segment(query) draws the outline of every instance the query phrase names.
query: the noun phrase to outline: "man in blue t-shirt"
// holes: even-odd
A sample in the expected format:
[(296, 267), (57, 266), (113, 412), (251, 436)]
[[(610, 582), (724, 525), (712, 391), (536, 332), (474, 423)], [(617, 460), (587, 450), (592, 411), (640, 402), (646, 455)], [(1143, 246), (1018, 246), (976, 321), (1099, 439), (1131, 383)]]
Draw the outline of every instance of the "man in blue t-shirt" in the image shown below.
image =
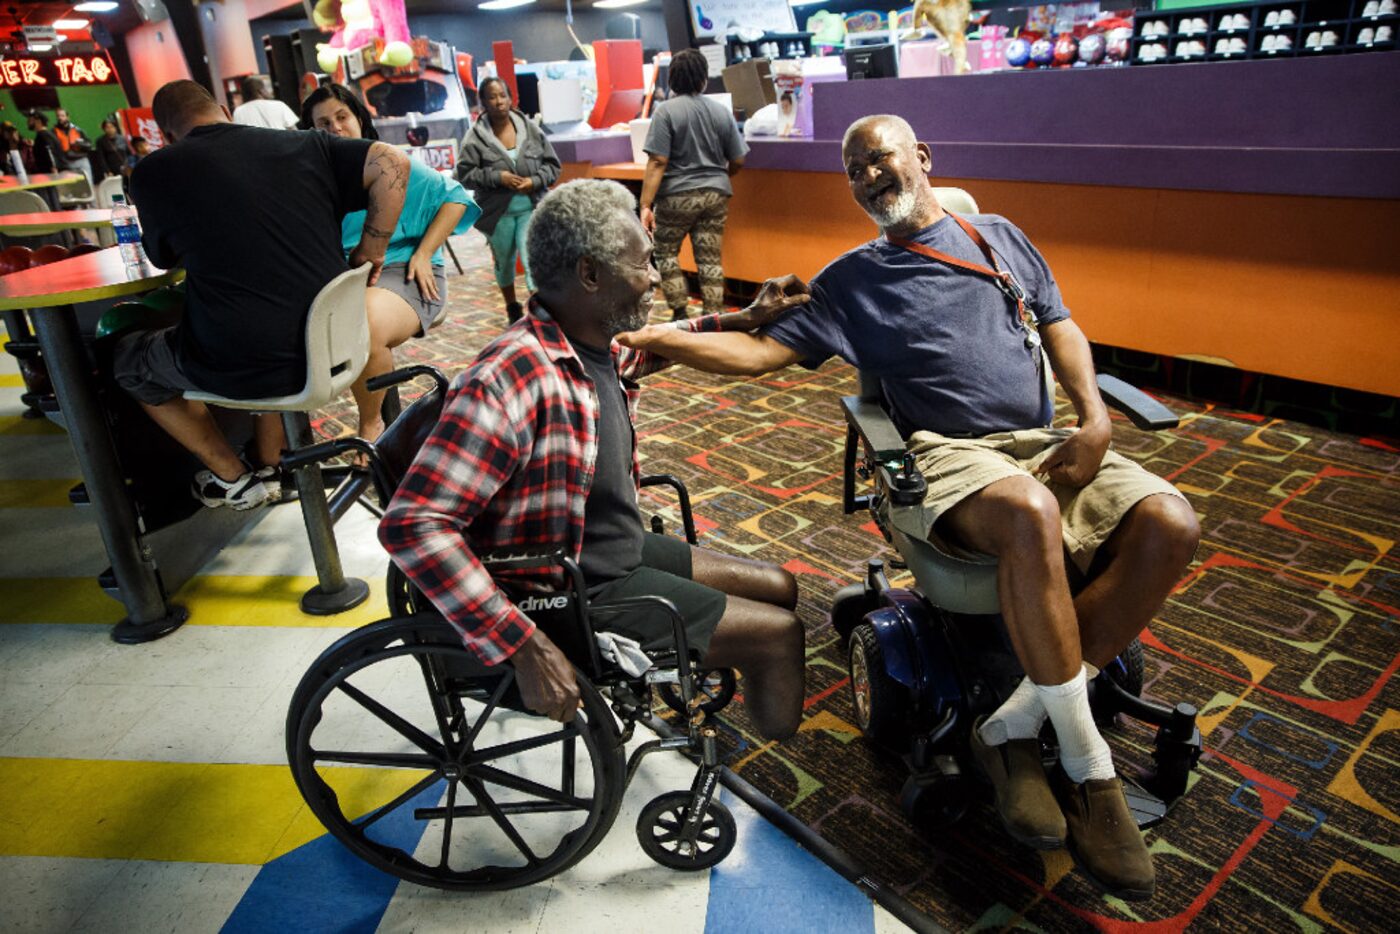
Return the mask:
[[(992, 214), (956, 217), (941, 210), (928, 180), (932, 154), (901, 117), (882, 115), (862, 118), (847, 130), (842, 156), (854, 200), (880, 226), (882, 236), (842, 255), (805, 286), (793, 276), (764, 284), (774, 309), (806, 292), (806, 305), (754, 332), (695, 333), (657, 325), (619, 337), (619, 341), (710, 372), (757, 376), (798, 362), (811, 368), (836, 355), (876, 378), (929, 486), (922, 508), (927, 537), (945, 549), (964, 549), (996, 556), (1004, 618), (1026, 676), (1006, 703), (972, 730), (972, 752), (994, 786), (998, 811), (1010, 835), (1038, 849), (1069, 845), (1093, 880), (1123, 898), (1150, 898), (1156, 875), (1087, 702), (1087, 679), (1131, 643), (1158, 610), (1194, 554), (1199, 533), (1194, 510), (1172, 486), (1110, 450), (1110, 422), (1096, 385), (1089, 344), (1067, 310), (1045, 260), (1017, 227)], [(1041, 347), (1079, 417), (1078, 429), (1048, 429), (1053, 407), (1042, 369)], [(1060, 744), (1054, 789), (1040, 764), (1038, 735), (1048, 715)], [(1066, 572), (1065, 553), (1090, 582), (1072, 597)]]

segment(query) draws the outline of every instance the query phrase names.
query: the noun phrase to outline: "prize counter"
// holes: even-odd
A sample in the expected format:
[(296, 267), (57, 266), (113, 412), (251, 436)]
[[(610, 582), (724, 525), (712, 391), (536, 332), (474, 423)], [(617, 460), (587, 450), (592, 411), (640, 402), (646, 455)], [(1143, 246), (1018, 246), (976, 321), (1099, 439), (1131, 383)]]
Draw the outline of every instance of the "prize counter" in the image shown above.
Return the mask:
[[(1175, 65), (1167, 68), (1102, 68), (826, 83), (813, 86), (813, 140), (755, 140), (735, 187), (724, 244), (725, 276), (752, 281), (791, 272), (809, 278), (834, 257), (873, 236), (872, 225), (850, 198), (840, 163), (839, 138), (851, 121), (866, 113), (897, 112), (933, 147), (934, 184), (966, 188), (985, 212), (1004, 214), (1020, 226), (1046, 256), (1079, 323), (1094, 342), (1378, 393), (1400, 395), (1400, 362), (1393, 339), (1400, 287), (1400, 121), (1400, 51), (1360, 55)], [(641, 178), (626, 133), (553, 140), (569, 177)], [(682, 265), (695, 269), (687, 247)]]

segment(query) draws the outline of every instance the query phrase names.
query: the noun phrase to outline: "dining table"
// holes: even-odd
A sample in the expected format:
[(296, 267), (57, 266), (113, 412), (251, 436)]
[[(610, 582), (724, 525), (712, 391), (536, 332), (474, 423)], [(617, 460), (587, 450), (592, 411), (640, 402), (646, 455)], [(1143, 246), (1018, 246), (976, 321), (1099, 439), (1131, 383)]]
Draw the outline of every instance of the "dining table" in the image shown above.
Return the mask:
[(168, 601), (152, 552), (145, 544), (136, 509), (127, 490), (117, 451), (99, 396), (97, 382), (80, 333), (74, 306), (78, 303), (134, 295), (181, 281), (182, 270), (162, 270), (147, 264), (128, 268), (116, 246), (0, 276), (0, 311), (27, 310), (51, 380), (58, 405), (109, 560), (119, 597), (128, 614), (112, 630), (112, 639), (125, 643), (145, 642), (167, 634), (182, 625), (189, 614)]
[(77, 184), (85, 180), (86, 176), (79, 172), (56, 172), (54, 173), (31, 173), (22, 182), (18, 177), (9, 175), (0, 176), (0, 194), (16, 191), (35, 191), (45, 198), (54, 210), (58, 210), (57, 188)]
[(25, 237), (42, 236), (79, 229), (111, 228), (113, 211), (109, 208), (84, 209), (0, 215), (0, 234)]

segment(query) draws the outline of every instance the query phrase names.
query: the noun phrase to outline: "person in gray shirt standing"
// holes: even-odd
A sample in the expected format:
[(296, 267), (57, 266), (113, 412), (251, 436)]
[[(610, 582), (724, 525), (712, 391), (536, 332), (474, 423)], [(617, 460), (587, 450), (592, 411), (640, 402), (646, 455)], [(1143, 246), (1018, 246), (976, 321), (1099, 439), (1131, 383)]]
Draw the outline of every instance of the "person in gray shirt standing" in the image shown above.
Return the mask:
[(748, 149), (731, 113), (717, 102), (701, 95), (708, 77), (708, 63), (700, 51), (689, 48), (673, 55), (669, 70), (669, 87), (675, 96), (656, 107), (644, 147), (648, 155), (641, 197), (641, 221), (654, 238), (655, 259), (660, 273), (664, 295), (675, 319), (687, 317), (688, 294), (677, 257), (683, 240), (689, 234), (698, 268), (705, 314), (723, 311), (722, 237), (732, 190), (729, 177), (739, 172)]

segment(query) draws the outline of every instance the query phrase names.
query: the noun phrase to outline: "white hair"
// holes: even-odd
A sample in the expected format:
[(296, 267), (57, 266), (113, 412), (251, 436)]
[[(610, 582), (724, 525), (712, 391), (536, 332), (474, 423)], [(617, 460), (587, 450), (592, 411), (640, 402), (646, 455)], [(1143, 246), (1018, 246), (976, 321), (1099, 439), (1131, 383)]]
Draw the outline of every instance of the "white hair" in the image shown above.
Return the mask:
[(616, 270), (618, 257), (626, 247), (629, 218), (633, 218), (636, 210), (636, 198), (624, 187), (615, 181), (596, 179), (579, 179), (561, 185), (549, 193), (536, 205), (527, 229), (527, 251), (532, 275), (539, 287), (562, 288), (575, 273), (578, 261), (585, 255)]

